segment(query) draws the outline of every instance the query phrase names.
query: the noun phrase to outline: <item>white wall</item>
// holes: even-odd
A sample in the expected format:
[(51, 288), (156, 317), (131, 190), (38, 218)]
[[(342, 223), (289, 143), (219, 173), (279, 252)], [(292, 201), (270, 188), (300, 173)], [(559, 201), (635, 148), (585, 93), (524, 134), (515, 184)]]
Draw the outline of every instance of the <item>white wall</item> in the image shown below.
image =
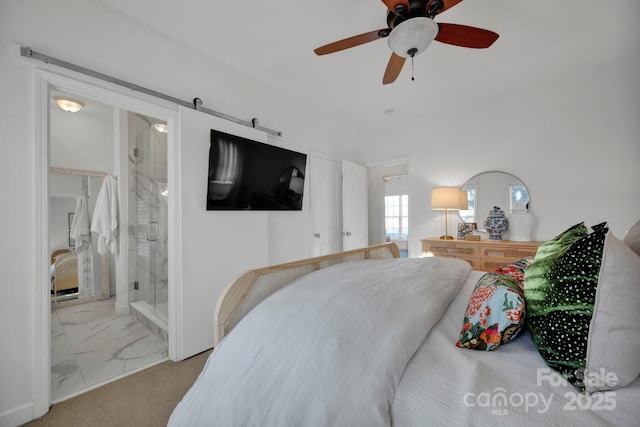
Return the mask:
[(385, 184), (385, 196), (392, 195), (401, 195), (406, 193), (408, 186), (408, 176), (404, 174), (402, 175), (396, 175), (392, 176), (390, 180)]
[(104, 115), (96, 116), (85, 110), (78, 113), (65, 112), (55, 105), (51, 107), (50, 128), (51, 147), (50, 160), (52, 167), (80, 169), (113, 173), (113, 125), (112, 114), (105, 119)]
[[(1, 142), (3, 154), (0, 158), (0, 173), (6, 185), (0, 186), (0, 198), (3, 202), (3, 207), (14, 205), (14, 209), (0, 208), (0, 221), (4, 238), (0, 240), (0, 256), (3, 274), (0, 284), (3, 293), (11, 296), (0, 303), (0, 321), (5, 326), (0, 329), (0, 361), (0, 425), (11, 425), (26, 421), (23, 414), (28, 413), (33, 394), (32, 366), (34, 333), (33, 305), (34, 299), (33, 266), (29, 260), (33, 260), (35, 235), (34, 188), (34, 169), (32, 83), (30, 67), (14, 63), (4, 55), (0, 59), (0, 86), (7, 100), (11, 100), (10, 107), (5, 104), (0, 105), (0, 126), (3, 130)], [(0, 11), (0, 17), (6, 15)]]
[[(33, 404), (43, 384), (34, 374), (36, 332), (34, 306), (35, 294), (33, 255), (35, 251), (36, 219), (44, 213), (35, 212), (36, 187), (34, 73), (35, 68), (57, 69), (40, 62), (19, 57), (18, 45), (29, 46), (37, 51), (186, 100), (201, 97), (205, 106), (247, 120), (257, 116), (261, 125), (284, 132), (279, 145), (306, 153), (312, 148), (330, 153), (338, 158), (356, 159), (355, 133), (339, 121), (325, 119), (317, 112), (292, 102), (276, 92), (244, 76), (241, 71), (234, 70), (154, 31), (146, 29), (139, 23), (95, 0), (64, 0), (48, 1), (26, 0), (5, 0), (0, 3), (0, 89), (4, 101), (0, 106), (1, 147), (0, 172), (4, 184), (0, 190), (0, 198), (15, 209), (0, 209), (3, 237), (0, 241), (0, 256), (3, 274), (0, 286), (2, 294), (12, 296), (0, 302), (0, 343), (0, 425), (17, 425), (42, 414)], [(306, 201), (302, 214), (296, 216), (274, 215), (267, 220), (270, 236), (279, 235), (284, 237), (269, 242), (269, 262), (279, 262), (310, 256), (308, 205)], [(183, 181), (186, 193), (196, 186), (195, 182)], [(194, 262), (207, 263), (206, 254)], [(182, 250), (197, 252), (197, 247), (186, 247)], [(185, 164), (198, 159), (185, 157)], [(213, 319), (199, 319), (211, 323)]]
[(182, 313), (182, 357), (191, 356), (213, 347), (213, 321), (203, 323), (203, 319), (214, 319), (215, 303), (227, 285), (242, 272), (269, 264), (269, 234), (268, 219), (270, 214), (266, 212), (206, 211), (207, 179), (211, 128), (266, 143), (265, 133), (230, 122), (196, 111), (180, 107), (181, 163), (182, 186), (181, 191), (182, 271), (182, 298), (185, 303)]
[(480, 99), (462, 99), (454, 111), (438, 111), (417, 122), (396, 123), (391, 129), (375, 128), (362, 132), (359, 139), (367, 144), (360, 154), (364, 162), (373, 163), (400, 156), (410, 156), (410, 243), (413, 255), (420, 254), (420, 238), (439, 236), (443, 232), (440, 220), (429, 209), (431, 188), (437, 186), (459, 186), (477, 173), (490, 170), (501, 170), (516, 175), (527, 185), (531, 195), (531, 212), (535, 219), (532, 237), (537, 240), (549, 239), (575, 223), (584, 220), (589, 225), (608, 220), (614, 234), (621, 238), (640, 217), (640, 84), (640, 51), (595, 69), (578, 69), (550, 80), (533, 82), (523, 81), (522, 86)]

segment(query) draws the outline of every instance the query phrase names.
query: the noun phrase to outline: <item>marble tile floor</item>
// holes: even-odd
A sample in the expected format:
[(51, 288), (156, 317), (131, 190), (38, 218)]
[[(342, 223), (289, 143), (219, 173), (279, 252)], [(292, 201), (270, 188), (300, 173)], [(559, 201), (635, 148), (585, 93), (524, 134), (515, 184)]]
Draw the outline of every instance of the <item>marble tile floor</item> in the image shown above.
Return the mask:
[(131, 314), (115, 315), (115, 297), (111, 299), (55, 309), (51, 313), (51, 401), (55, 403), (116, 379), (166, 360), (168, 356), (168, 349), (166, 343), (151, 332)]

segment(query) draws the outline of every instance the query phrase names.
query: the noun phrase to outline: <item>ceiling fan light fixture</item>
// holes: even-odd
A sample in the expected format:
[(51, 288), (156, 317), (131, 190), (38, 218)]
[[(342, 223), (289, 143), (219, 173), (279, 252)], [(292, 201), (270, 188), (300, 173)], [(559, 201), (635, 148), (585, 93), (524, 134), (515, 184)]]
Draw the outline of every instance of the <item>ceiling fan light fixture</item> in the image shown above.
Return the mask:
[(397, 55), (405, 58), (412, 57), (421, 53), (428, 47), (438, 34), (439, 29), (438, 24), (431, 19), (426, 17), (415, 17), (406, 20), (394, 27), (387, 39), (389, 48)]

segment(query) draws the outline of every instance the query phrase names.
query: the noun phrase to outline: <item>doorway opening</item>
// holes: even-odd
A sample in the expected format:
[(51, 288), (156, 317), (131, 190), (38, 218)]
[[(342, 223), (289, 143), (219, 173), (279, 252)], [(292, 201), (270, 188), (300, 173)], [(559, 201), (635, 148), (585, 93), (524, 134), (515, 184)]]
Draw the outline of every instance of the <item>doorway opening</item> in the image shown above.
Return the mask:
[(401, 257), (408, 257), (409, 216), (408, 175), (389, 175), (383, 177), (384, 185), (384, 214), (385, 240), (388, 242), (393, 242), (397, 244), (400, 250)]
[[(49, 393), (51, 403), (64, 400), (166, 360), (169, 354), (169, 273), (168, 250), (169, 245), (168, 122), (152, 114), (131, 111), (126, 107), (95, 99), (91, 95), (51, 86), (48, 94), (47, 149), (47, 224), (46, 248), (50, 254), (51, 291), (47, 329), (50, 333)], [(52, 95), (82, 99), (82, 108), (76, 112), (61, 111)]]

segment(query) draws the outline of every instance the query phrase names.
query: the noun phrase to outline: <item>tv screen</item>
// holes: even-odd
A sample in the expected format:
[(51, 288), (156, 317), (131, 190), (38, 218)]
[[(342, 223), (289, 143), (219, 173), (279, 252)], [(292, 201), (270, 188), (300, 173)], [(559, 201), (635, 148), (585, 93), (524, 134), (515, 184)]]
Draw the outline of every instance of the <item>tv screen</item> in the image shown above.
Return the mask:
[(304, 178), (307, 154), (300, 153), (211, 129), (209, 158), (207, 201), (207, 210), (301, 210), (304, 185)]

